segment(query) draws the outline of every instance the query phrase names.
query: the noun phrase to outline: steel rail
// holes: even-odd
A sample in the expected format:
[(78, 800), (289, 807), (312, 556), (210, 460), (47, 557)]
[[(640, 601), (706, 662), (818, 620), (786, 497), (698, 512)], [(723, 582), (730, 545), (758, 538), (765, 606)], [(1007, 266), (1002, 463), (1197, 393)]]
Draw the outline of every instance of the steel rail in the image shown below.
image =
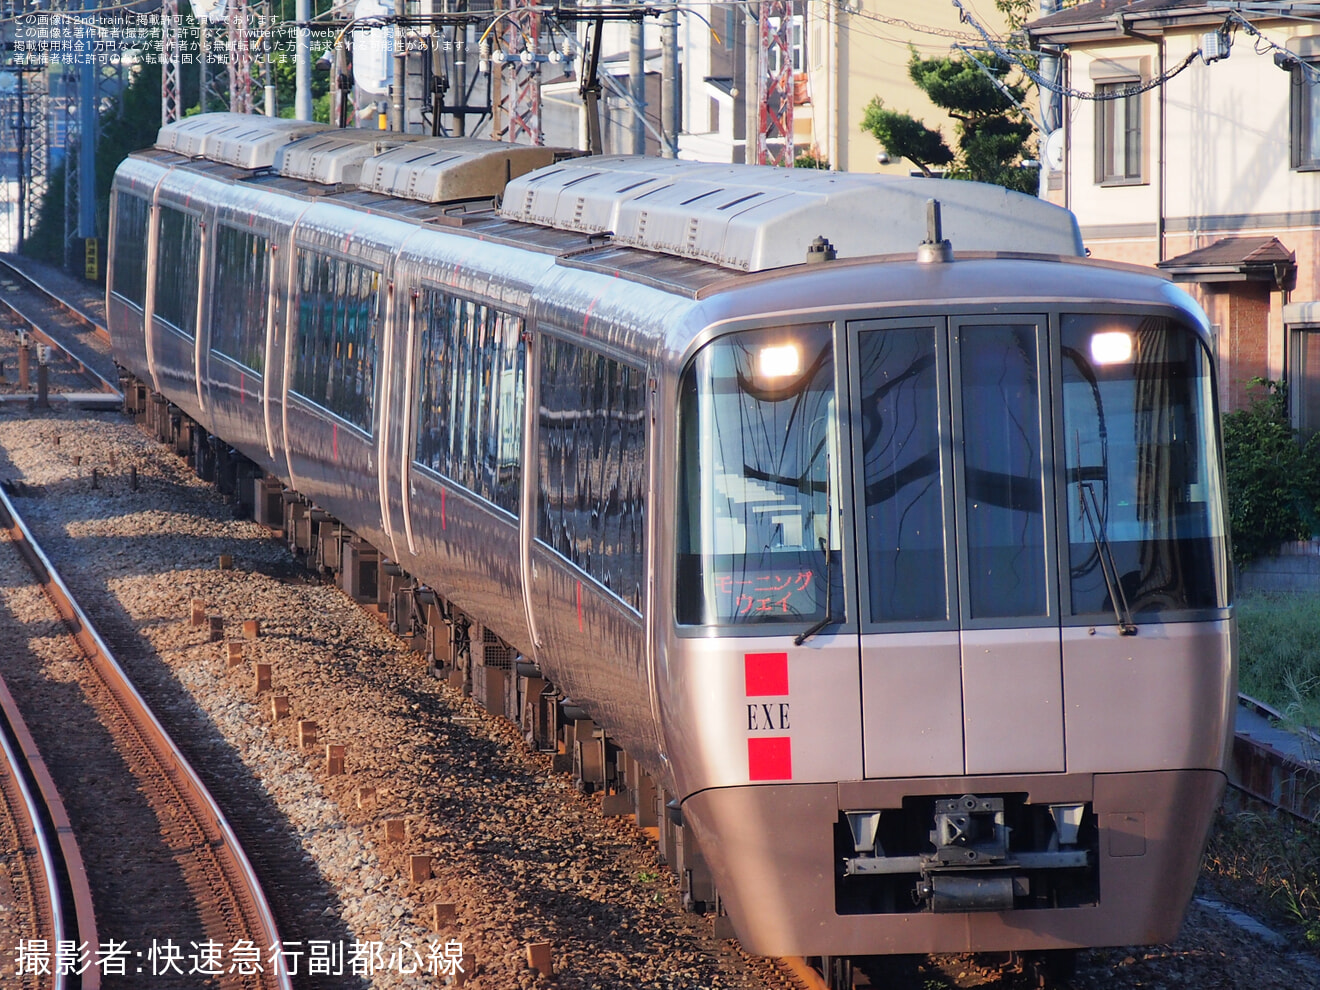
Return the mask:
[(110, 334), (107, 328), (99, 323), (91, 316), (37, 280), (37, 278), (9, 260), (0, 260), (0, 267), (6, 270), (40, 294), (46, 297), (50, 302), (64, 310), (75, 319), (86, 326), (92, 333), (107, 343), (111, 342)]
[[(26, 525), (7, 494), (0, 488), (0, 521), (56, 608), (94, 670), (131, 725), (143, 736), (142, 742), (149, 756), (157, 761), (161, 775), (176, 788), (191, 817), (207, 839), (224, 873), (244, 923), (255, 930), (248, 933), (262, 946), (278, 946), (282, 944), (273, 915), (257, 877), (236, 836), (211, 794), (145, 702)], [(282, 951), (272, 953), (274, 968), (264, 973), (273, 976), (278, 990), (294, 990)]]
[[(73, 364), (78, 372), (88, 378), (98, 391), (111, 395), (122, 401), (122, 395), (116, 383), (109, 381), (93, 368), (86, 355), (77, 353), (74, 344), (58, 339), (43, 327), (36, 317), (27, 312), (12, 300), (0, 297), (0, 302), (28, 327), (28, 331), (36, 340), (60, 353)], [(0, 260), (0, 268), (12, 273), (13, 277), (55, 306), (69, 314), (89, 329), (106, 344), (110, 344), (111, 340), (108, 330), (97, 323), (89, 316), (10, 262)]]
[[(17, 704), (4, 681), (0, 677), (0, 715), (9, 731), (0, 733), (0, 750), (13, 773), (13, 779), (23, 798), (27, 814), (35, 835), (53, 917), (53, 946), (66, 941), (94, 946), (99, 945), (95, 914), (86, 868), (61, 797)], [(71, 985), (70, 975), (79, 975), (81, 990), (100, 990), (101, 972), (91, 964), (80, 975), (54, 970), (54, 990), (64, 990)], [(64, 904), (60, 882), (61, 873), (67, 878), (72, 897), (72, 904)], [(37, 790), (28, 787), (29, 776)]]
[[(1242, 733), (1234, 733), (1228, 785), (1253, 799), (1307, 823), (1314, 823), (1320, 816), (1320, 733), (1306, 726), (1292, 725), (1283, 730), (1300, 741), (1303, 752), (1291, 752), (1279, 749), (1267, 742)], [(1274, 724), (1287, 724), (1287, 716), (1270, 705), (1244, 694), (1238, 694), (1238, 707), (1248, 710)], [(1304, 752), (1309, 747), (1314, 756)]]
[(122, 394), (116, 385), (110, 382), (91, 367), (84, 357), (74, 353), (70, 346), (58, 340), (42, 329), (39, 323), (10, 300), (0, 299), (1, 303), (29, 327), (27, 332), (43, 344), (64, 355), (75, 365), (78, 372), (91, 380), (97, 390), (116, 397), (122, 401)]

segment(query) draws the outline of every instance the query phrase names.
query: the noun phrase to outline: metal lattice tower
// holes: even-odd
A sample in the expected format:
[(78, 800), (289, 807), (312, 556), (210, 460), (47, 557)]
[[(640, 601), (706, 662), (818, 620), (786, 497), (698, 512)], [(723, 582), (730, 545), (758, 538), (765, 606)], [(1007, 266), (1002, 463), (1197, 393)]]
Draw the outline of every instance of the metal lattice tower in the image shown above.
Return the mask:
[[(538, 62), (511, 61), (499, 63), (499, 71), (495, 78), (498, 86), (496, 103), (497, 111), (494, 122), (495, 139), (515, 143), (541, 144), (541, 76)], [(539, 51), (541, 15), (531, 10), (509, 14), (502, 26), (501, 37), (503, 53), (516, 55), (526, 51), (535, 56)], [(535, 0), (507, 0), (507, 9), (532, 8)]]
[(161, 39), (162, 125), (178, 120), (182, 117), (180, 73), (180, 26), (177, 0), (162, 0), (161, 9), (162, 24)]
[(248, 5), (246, 0), (229, 0), (227, 11), (228, 45), (229, 108), (231, 112), (252, 113), (252, 39)]
[(46, 203), (49, 186), (49, 153), (50, 149), (49, 114), (49, 72), (42, 72), (33, 75), (27, 84), (28, 88), (24, 104), (27, 138), (27, 204), (24, 237), (30, 236), (36, 228), (41, 212)]
[[(78, 225), (80, 173), (81, 167), (79, 148), (83, 137), (81, 127), (80, 115), (69, 112), (69, 127), (66, 133), (66, 148), (64, 176), (63, 230), (64, 244), (63, 259), (66, 269), (71, 268), (74, 260), (74, 248)], [(65, 79), (66, 95), (66, 106), (71, 110), (75, 105), (76, 97), (70, 92), (73, 88), (67, 75)]]
[(760, 42), (758, 54), (758, 73), (761, 80), (756, 162), (760, 163), (792, 166), (795, 158), (793, 132), (794, 76), (792, 61), (792, 47), (794, 6), (792, 0), (760, 0)]

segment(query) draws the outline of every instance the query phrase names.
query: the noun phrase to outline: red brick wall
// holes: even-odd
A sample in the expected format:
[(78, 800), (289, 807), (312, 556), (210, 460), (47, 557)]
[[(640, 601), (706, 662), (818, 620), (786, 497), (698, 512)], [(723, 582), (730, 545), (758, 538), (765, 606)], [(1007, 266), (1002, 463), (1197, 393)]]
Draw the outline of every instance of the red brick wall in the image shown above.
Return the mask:
[(1269, 378), (1269, 337), (1270, 291), (1267, 285), (1259, 283), (1232, 283), (1223, 285), (1224, 307), (1215, 307), (1221, 311), (1227, 310), (1227, 322), (1221, 326), (1219, 343), (1221, 376), (1225, 379), (1221, 393), (1226, 400), (1224, 412), (1241, 408), (1250, 402), (1248, 388), (1252, 378)]

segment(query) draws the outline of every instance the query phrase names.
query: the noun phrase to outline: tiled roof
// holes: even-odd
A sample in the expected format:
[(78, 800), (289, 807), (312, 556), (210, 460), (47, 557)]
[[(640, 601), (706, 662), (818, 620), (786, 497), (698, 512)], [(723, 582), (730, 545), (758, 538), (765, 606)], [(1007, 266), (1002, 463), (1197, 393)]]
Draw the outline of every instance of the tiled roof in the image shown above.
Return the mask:
[(1173, 268), (1240, 266), (1295, 261), (1295, 254), (1287, 250), (1276, 237), (1260, 236), (1256, 237), (1231, 237), (1223, 238), (1210, 245), (1158, 263), (1160, 268)]
[[(1103, 23), (1119, 12), (1129, 15), (1157, 16), (1163, 13), (1191, 12), (1202, 13), (1210, 12), (1209, 5), (1203, 0), (1091, 0), (1075, 7), (1067, 9), (1029, 23), (1026, 27), (1030, 34), (1047, 33), (1057, 29)], [(1217, 13), (1225, 13), (1222, 7)]]
[(1294, 288), (1296, 273), (1295, 254), (1287, 249), (1277, 238), (1269, 236), (1223, 238), (1210, 245), (1158, 263), (1157, 267), (1169, 272), (1175, 281), (1214, 283), (1244, 281), (1273, 283), (1277, 288)]

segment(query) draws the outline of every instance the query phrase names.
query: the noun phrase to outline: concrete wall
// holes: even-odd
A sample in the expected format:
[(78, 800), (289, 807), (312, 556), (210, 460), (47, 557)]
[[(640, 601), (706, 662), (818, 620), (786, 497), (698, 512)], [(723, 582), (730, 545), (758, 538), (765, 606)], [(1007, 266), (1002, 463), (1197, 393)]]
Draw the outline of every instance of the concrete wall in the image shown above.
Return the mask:
[(1238, 569), (1236, 581), (1237, 594), (1263, 593), (1320, 594), (1320, 540), (1284, 544), (1277, 555), (1258, 559)]

